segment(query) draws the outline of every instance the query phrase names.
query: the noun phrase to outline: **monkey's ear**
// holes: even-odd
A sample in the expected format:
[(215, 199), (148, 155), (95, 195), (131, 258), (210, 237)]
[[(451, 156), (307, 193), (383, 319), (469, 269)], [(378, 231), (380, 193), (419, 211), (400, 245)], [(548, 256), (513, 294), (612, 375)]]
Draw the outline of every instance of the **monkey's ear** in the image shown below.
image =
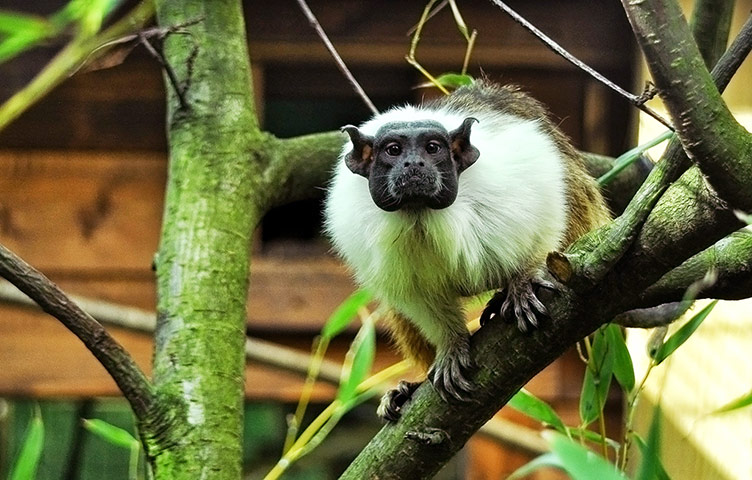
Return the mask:
[(354, 173), (369, 178), (370, 170), (370, 166), (373, 159), (373, 137), (367, 135), (363, 135), (358, 128), (352, 125), (346, 125), (340, 129), (349, 135), (353, 146), (352, 150), (346, 154), (344, 159), (347, 167)]
[(449, 132), (451, 148), (453, 156), (457, 164), (458, 174), (470, 166), (478, 159), (480, 152), (470, 142), (470, 136), (471, 128), (474, 122), (479, 122), (475, 117), (467, 117), (457, 129)]

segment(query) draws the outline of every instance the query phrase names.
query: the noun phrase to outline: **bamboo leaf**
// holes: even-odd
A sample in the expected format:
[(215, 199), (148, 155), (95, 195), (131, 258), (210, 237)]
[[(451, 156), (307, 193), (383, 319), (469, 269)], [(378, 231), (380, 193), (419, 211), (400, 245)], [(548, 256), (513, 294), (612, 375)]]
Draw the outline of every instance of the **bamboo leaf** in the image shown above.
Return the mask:
[(520, 479), (528, 475), (541, 468), (555, 468), (563, 470), (564, 468), (559, 458), (555, 453), (550, 452), (539, 456), (516, 470), (506, 479), (509, 480), (515, 480)]
[(568, 436), (581, 438), (600, 445), (604, 443), (611, 448), (616, 451), (621, 448), (621, 444), (613, 439), (606, 437), (605, 438), (600, 434), (586, 428), (575, 428), (567, 427)]
[(140, 443), (130, 432), (99, 419), (84, 419), (83, 422), (85, 428), (92, 433), (112, 444), (129, 450)]
[(468, 86), (474, 84), (474, 79), (470, 75), (453, 73), (446, 73), (441, 75), (436, 79), (438, 83), (445, 87), (449, 89), (455, 89), (464, 86)]
[(583, 425), (587, 425), (593, 422), (601, 415), (612, 379), (614, 363), (614, 351), (609, 346), (606, 336), (605, 329), (601, 328), (594, 333), (591, 356), (588, 360), (588, 365), (584, 376), (579, 408), (580, 415)]
[(42, 17), (14, 12), (0, 10), (0, 34), (14, 35), (20, 32), (45, 32), (53, 29), (47, 20)]
[(559, 433), (549, 431), (543, 433), (544, 437), (548, 440), (552, 450), (559, 459), (565, 471), (575, 480), (627, 480), (626, 476), (607, 460), (571, 439)]
[(510, 400), (507, 405), (516, 410), (546, 425), (550, 426), (563, 433), (566, 433), (567, 428), (562, 420), (550, 405), (545, 402), (524, 389), (520, 389)]
[(343, 365), (342, 376), (338, 393), (337, 398), (342, 404), (346, 404), (356, 396), (357, 387), (366, 377), (371, 369), (375, 355), (375, 330), (374, 323), (369, 317), (363, 324), (355, 338), (347, 354)]
[(613, 168), (597, 179), (598, 184), (602, 186), (611, 182), (619, 173), (637, 160), (649, 149), (669, 139), (673, 136), (673, 132), (669, 130), (658, 136), (624, 153), (615, 159)]
[(347, 328), (354, 319), (359, 309), (367, 305), (371, 300), (371, 296), (368, 291), (361, 289), (356, 291), (341, 303), (328, 319), (322, 330), (321, 334), (324, 339), (329, 340), (341, 333), (346, 328)]
[(685, 324), (670, 337), (658, 348), (653, 357), (656, 364), (660, 364), (678, 348), (692, 335), (713, 309), (717, 303), (717, 300), (712, 302), (695, 315)]
[(618, 382), (627, 393), (631, 392), (635, 386), (635, 379), (633, 363), (620, 327), (612, 324), (606, 327), (606, 336), (609, 348), (614, 352), (614, 360), (613, 373)]
[(638, 446), (642, 455), (642, 459), (635, 476), (635, 480), (671, 480), (660, 460), (660, 423), (661, 413), (660, 408), (656, 408), (650, 427), (647, 441), (643, 440), (638, 434), (634, 433), (633, 438)]
[(715, 414), (728, 412), (736, 410), (752, 405), (752, 391), (747, 394), (730, 402), (711, 413)]
[(45, 431), (39, 408), (36, 407), (34, 415), (31, 419), (27, 428), (22, 446), (11, 471), (9, 475), (9, 480), (28, 480), (36, 478), (37, 470), (40, 462), (44, 444)]

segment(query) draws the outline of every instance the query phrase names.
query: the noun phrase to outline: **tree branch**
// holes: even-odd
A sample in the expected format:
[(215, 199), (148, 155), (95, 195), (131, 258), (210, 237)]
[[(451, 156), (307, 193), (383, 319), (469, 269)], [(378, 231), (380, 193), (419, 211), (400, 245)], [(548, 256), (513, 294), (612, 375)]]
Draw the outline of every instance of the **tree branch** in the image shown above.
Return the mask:
[(645, 56), (655, 83), (673, 119), (683, 146), (689, 157), (699, 165), (710, 182), (721, 197), (737, 208), (752, 210), (752, 191), (747, 187), (752, 174), (752, 137), (734, 118), (723, 101), (706, 67), (680, 10), (674, 0), (622, 0), (625, 10)]
[(131, 406), (138, 421), (142, 423), (151, 421), (155, 411), (159, 406), (156, 400), (154, 388), (129, 354), (102, 326), (62, 292), (56, 285), (40, 272), (29, 265), (5, 247), (0, 245), (0, 274), (40, 306), (44, 311), (57, 319), (83, 342), (86, 347), (104, 367), (116, 383)]

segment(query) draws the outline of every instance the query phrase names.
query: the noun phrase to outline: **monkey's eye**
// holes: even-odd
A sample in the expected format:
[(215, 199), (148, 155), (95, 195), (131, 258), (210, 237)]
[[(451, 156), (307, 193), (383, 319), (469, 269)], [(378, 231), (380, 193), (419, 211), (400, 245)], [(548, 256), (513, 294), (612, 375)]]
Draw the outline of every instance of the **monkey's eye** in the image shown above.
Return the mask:
[(438, 142), (434, 141), (431, 141), (426, 144), (425, 151), (430, 154), (435, 154), (439, 152), (441, 150), (441, 146)]
[(398, 156), (402, 153), (402, 149), (400, 145), (396, 143), (392, 143), (388, 145), (387, 146), (385, 150), (388, 155), (393, 156)]

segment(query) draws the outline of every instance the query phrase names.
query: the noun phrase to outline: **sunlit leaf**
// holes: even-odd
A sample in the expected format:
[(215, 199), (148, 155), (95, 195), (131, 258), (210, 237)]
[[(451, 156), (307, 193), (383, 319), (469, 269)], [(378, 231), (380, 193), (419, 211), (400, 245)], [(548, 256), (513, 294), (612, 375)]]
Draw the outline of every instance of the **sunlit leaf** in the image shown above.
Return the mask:
[(577, 438), (581, 438), (600, 445), (605, 443), (606, 445), (614, 450), (618, 450), (621, 446), (619, 442), (607, 437), (605, 438), (597, 432), (584, 428), (576, 428), (566, 427), (569, 435)]
[(611, 324), (606, 327), (606, 336), (609, 347), (614, 353), (614, 358), (613, 373), (618, 382), (627, 393), (632, 391), (635, 386), (635, 379), (633, 363), (620, 327), (617, 325)]
[(746, 213), (742, 211), (738, 210), (735, 210), (734, 213), (737, 218), (741, 221), (747, 223), (748, 225), (752, 225), (752, 214)]
[(600, 186), (606, 185), (615, 179), (619, 173), (636, 161), (649, 149), (671, 138), (673, 135), (673, 131), (667, 131), (662, 134), (626, 152), (615, 159), (613, 168), (597, 179)]
[(551, 406), (524, 389), (520, 389), (510, 400), (507, 405), (512, 408), (546, 425), (550, 426), (565, 434), (567, 428), (564, 423)]
[(341, 384), (336, 398), (345, 405), (356, 396), (357, 387), (366, 377), (370, 371), (375, 357), (375, 348), (376, 344), (374, 323), (369, 317), (363, 324), (355, 338), (347, 354), (343, 366)]
[(8, 478), (11, 480), (27, 480), (36, 478), (36, 474), (41, 458), (44, 442), (45, 431), (43, 422), (38, 408), (37, 408), (27, 428), (21, 448)]
[(92, 433), (112, 444), (130, 450), (133, 446), (138, 444), (138, 441), (130, 432), (99, 419), (84, 419), (83, 422), (85, 428)]
[(752, 391), (747, 394), (739, 398), (732, 401), (713, 412), (715, 414), (728, 412), (736, 410), (752, 405)]
[(343, 301), (332, 314), (327, 321), (321, 332), (322, 337), (328, 340), (336, 336), (349, 326), (356, 316), (359, 309), (365, 306), (370, 302), (372, 297), (368, 291), (361, 289), (356, 291)]
[(559, 457), (555, 454), (551, 452), (544, 454), (537, 457), (531, 461), (520, 467), (507, 477), (507, 480), (515, 480), (520, 479), (528, 475), (541, 468), (555, 468), (563, 470), (564, 468)]
[(665, 341), (655, 352), (653, 357), (656, 364), (660, 364), (678, 348), (692, 335), (713, 309), (717, 303), (717, 300), (712, 302), (695, 315), (685, 324)]
[(547, 430), (543, 435), (548, 440), (552, 450), (559, 459), (564, 470), (575, 480), (627, 480), (627, 477), (612, 464), (608, 461), (575, 441), (561, 434)]

